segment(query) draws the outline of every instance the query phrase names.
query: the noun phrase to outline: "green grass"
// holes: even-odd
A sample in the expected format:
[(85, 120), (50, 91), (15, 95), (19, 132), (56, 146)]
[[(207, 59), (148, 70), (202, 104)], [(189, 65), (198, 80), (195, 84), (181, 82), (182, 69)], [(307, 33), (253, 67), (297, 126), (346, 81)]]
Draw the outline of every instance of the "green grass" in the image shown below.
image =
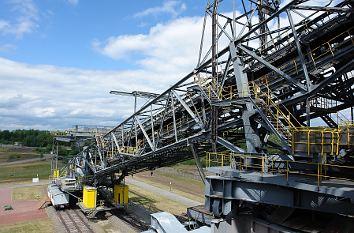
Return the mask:
[(192, 179), (188, 177), (179, 176), (178, 174), (174, 174), (166, 172), (162, 172), (157, 170), (156, 173), (161, 175), (162, 176), (167, 177), (173, 180), (178, 182), (187, 184), (196, 186), (201, 188), (205, 187), (204, 186), (202, 182), (202, 181)]
[(35, 153), (8, 153), (8, 156), (7, 161), (9, 162), (21, 160), (27, 159), (38, 158), (40, 157), (40, 155)]
[(179, 163), (179, 164), (184, 165), (195, 165), (196, 164), (194, 159), (189, 159), (191, 160), (187, 160)]
[(36, 158), (38, 158), (40, 157), (40, 153), (35, 153), (32, 149), (28, 148), (0, 148), (0, 162), (2, 163), (7, 162), (11, 162), (21, 160)]
[[(181, 182), (179, 181), (177, 181), (177, 179), (172, 178), (169, 180), (173, 180), (172, 185), (172, 192), (190, 199), (193, 200), (200, 202), (204, 202), (204, 195), (198, 195), (195, 193), (193, 194), (186, 191), (187, 187), (183, 188), (183, 186)], [(152, 181), (149, 179), (142, 178), (138, 177), (137, 179), (153, 186), (160, 188), (164, 190), (169, 190), (169, 185), (163, 184), (156, 182)], [(193, 181), (193, 180), (187, 178), (182, 180), (188, 180), (189, 183), (185, 183), (192, 186), (195, 185), (197, 185), (194, 187), (200, 187), (200, 190), (203, 190), (202, 183), (203, 182), (198, 183)], [(179, 182), (179, 186), (174, 185)]]
[(47, 219), (45, 220), (34, 220), (25, 222), (17, 223), (18, 224), (2, 225), (0, 228), (0, 233), (14, 233), (12, 232), (21, 233), (35, 233), (39, 232), (44, 233), (50, 233), (54, 232), (54, 230), (51, 221)]
[(13, 191), (12, 195), (12, 199), (16, 201), (17, 200), (38, 200), (42, 199), (45, 195), (45, 186), (33, 186), (29, 187), (24, 187), (14, 188)]
[(22, 180), (31, 179), (32, 177), (36, 177), (38, 173), (38, 175), (40, 179), (48, 179), (48, 178), (50, 174), (50, 161), (42, 161), (38, 162), (22, 164), (6, 165), (0, 167), (0, 182), (18, 181)]
[(161, 196), (155, 193), (150, 192), (143, 189), (134, 185), (129, 185), (129, 200), (132, 202), (137, 203), (152, 212), (156, 212), (165, 211), (169, 212), (175, 215), (181, 215), (186, 212), (187, 207), (179, 203)]

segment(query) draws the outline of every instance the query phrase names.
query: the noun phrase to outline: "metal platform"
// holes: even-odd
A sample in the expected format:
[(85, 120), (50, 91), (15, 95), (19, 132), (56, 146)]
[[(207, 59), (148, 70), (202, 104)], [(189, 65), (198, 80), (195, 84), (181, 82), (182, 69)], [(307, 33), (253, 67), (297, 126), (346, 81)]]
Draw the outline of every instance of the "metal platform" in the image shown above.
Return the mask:
[(116, 209), (123, 209), (125, 208), (121, 206), (117, 207), (119, 206), (112, 207), (98, 206), (95, 208), (86, 208), (83, 204), (82, 202), (78, 202), (77, 205), (84, 214), (89, 218), (95, 218), (98, 213), (103, 212), (110, 211)]

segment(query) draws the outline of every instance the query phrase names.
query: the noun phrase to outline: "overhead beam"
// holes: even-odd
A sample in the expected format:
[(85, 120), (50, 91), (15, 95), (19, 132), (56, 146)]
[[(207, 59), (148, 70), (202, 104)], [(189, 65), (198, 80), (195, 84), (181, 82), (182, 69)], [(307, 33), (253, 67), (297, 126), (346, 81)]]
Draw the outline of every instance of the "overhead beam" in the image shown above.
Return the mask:
[(200, 127), (202, 129), (204, 129), (204, 125), (200, 119), (195, 115), (188, 105), (180, 96), (179, 94), (174, 91), (172, 91), (172, 92), (176, 98), (181, 104), (188, 113), (192, 118)]
[(143, 126), (139, 120), (137, 120), (139, 119), (135, 117), (135, 120), (138, 124), (149, 145), (152, 150), (155, 151), (155, 147), (151, 141)]
[(267, 67), (272, 70), (285, 79), (290, 82), (301, 90), (301, 92), (302, 92), (306, 93), (307, 91), (303, 84), (300, 83), (285, 73), (268, 62), (261, 57), (256, 54), (255, 52), (251, 51), (242, 45), (238, 45), (237, 47), (247, 54), (263, 64)]

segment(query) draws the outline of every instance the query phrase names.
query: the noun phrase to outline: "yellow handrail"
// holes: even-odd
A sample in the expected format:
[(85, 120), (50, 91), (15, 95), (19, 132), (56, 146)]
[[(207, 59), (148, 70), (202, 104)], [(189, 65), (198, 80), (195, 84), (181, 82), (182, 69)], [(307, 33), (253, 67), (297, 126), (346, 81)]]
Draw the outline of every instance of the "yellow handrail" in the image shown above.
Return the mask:
[[(285, 175), (287, 182), (292, 175), (302, 175), (312, 177), (316, 177), (317, 186), (319, 187), (324, 179), (328, 179), (347, 180), (354, 181), (352, 179), (342, 176), (331, 176), (327, 175), (327, 171), (331, 168), (348, 169), (354, 172), (354, 166), (336, 165), (337, 164), (320, 163), (303, 161), (281, 160), (277, 160), (273, 159), (267, 162), (266, 156), (261, 154), (257, 155), (247, 154), (223, 153), (207, 152), (206, 161), (206, 167), (217, 166), (229, 166), (235, 169), (241, 170), (251, 170), (258, 171), (262, 174), (265, 174), (267, 170), (274, 174), (281, 174)], [(300, 170), (295, 168), (297, 166), (291, 166), (297, 164), (306, 165), (310, 166), (316, 169), (311, 169), (314, 173), (304, 171), (304, 169)], [(274, 164), (283, 164), (281, 169), (276, 169)], [(246, 164), (248, 163), (244, 161), (252, 159), (254, 161), (250, 164)], [(233, 167), (233, 160), (235, 167)]]
[[(280, 104), (274, 102), (273, 99), (274, 97), (276, 100), (276, 97), (271, 95), (271, 91), (267, 84), (265, 87), (267, 90), (267, 92), (262, 92), (260, 87), (254, 82), (252, 82), (253, 87), (253, 91), (256, 98), (260, 98), (258, 94), (258, 92), (263, 96), (267, 97), (266, 98), (267, 106), (269, 107), (271, 106), (275, 108), (277, 112), (277, 116), (275, 116), (278, 122), (279, 120), (279, 113), (291, 128), (295, 128), (295, 126), (290, 119), (292, 119), (299, 125), (301, 125), (297, 120), (286, 107), (282, 105), (282, 107), (286, 112), (287, 114), (284, 113), (279, 107)], [(281, 101), (279, 100), (278, 100), (279, 102)]]

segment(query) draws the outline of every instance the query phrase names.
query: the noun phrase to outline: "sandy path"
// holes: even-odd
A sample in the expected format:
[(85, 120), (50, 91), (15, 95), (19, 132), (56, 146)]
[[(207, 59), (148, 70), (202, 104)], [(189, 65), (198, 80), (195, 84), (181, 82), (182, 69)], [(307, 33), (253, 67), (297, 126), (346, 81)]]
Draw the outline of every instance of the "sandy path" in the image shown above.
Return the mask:
[(149, 184), (144, 183), (144, 182), (133, 179), (130, 177), (126, 177), (126, 182), (128, 185), (131, 184), (139, 187), (148, 191), (159, 195), (179, 203), (188, 207), (199, 205), (203, 204), (202, 203), (195, 201), (177, 194), (160, 188), (154, 186)]

